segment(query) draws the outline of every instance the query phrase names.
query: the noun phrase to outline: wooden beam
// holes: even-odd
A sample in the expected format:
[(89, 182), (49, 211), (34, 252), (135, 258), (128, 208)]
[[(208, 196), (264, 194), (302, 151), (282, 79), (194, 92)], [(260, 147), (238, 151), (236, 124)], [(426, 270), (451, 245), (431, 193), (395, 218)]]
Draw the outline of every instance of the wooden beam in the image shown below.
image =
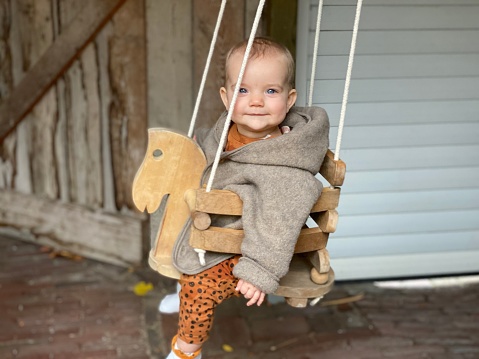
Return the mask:
[(22, 120), (56, 81), (69, 67), (87, 45), (111, 18), (114, 14), (127, 0), (89, 0), (84, 2), (82, 9), (75, 18), (65, 29), (58, 38), (40, 59), (29, 71), (14, 89), (11, 94), (0, 106), (0, 144), (9, 133), (11, 133)]
[(80, 205), (45, 199), (39, 196), (24, 194), (12, 191), (0, 190), (0, 231), (6, 230), (5, 226), (13, 229), (19, 238), (62, 250), (66, 250), (87, 257), (105, 262), (123, 266), (138, 265), (145, 260), (144, 244), (147, 231), (147, 221), (144, 215), (131, 216), (110, 214), (99, 210), (92, 210)]

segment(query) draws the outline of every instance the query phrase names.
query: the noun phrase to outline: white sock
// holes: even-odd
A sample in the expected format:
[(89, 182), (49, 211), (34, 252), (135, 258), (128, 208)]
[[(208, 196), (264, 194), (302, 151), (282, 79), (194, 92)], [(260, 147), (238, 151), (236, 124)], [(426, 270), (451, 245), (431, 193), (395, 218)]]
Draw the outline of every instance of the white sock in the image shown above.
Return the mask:
[[(167, 359), (182, 359), (177, 356), (176, 355), (172, 350), (166, 358)], [(201, 353), (194, 359), (200, 359), (202, 358), (202, 354)]]
[(158, 308), (159, 312), (167, 314), (175, 313), (179, 312), (179, 292), (181, 288), (178, 282), (177, 286), (177, 290), (176, 293), (166, 295), (160, 303)]
[[(166, 358), (167, 359), (182, 359), (176, 355), (172, 349), (169, 354)], [(199, 355), (194, 358), (195, 359), (200, 359), (202, 358), (202, 354), (200, 351)], [(193, 353), (183, 353), (188, 356), (192, 356), (195, 354)], [(175, 348), (175, 350), (179, 350), (179, 349), (176, 342), (174, 346)]]

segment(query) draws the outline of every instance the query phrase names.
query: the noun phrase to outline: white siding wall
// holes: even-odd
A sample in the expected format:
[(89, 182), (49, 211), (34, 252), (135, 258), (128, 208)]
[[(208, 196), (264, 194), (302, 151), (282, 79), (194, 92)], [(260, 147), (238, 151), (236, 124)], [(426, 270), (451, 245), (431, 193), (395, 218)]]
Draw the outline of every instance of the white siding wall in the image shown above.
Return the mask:
[[(342, 145), (341, 156), (348, 168), (339, 209), (340, 217), (337, 232), (330, 237), (328, 247), (338, 279), (356, 279), (472, 272), (479, 272), (479, 0), (364, 0)], [(324, 107), (329, 114), (331, 122), (331, 146), (334, 150), (356, 4), (355, 0), (325, 0), (321, 28), (317, 75), (315, 79), (314, 104)], [(306, 102), (311, 67), (317, 0), (299, 0), (297, 79), (300, 106)]]

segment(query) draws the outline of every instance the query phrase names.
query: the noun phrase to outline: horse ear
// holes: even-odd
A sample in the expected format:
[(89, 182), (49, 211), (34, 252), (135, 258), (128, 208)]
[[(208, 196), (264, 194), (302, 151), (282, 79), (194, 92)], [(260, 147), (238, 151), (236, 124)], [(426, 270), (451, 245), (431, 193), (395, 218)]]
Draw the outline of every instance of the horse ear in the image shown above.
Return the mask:
[(201, 177), (206, 164), (206, 159), (201, 149), (191, 138), (170, 130), (154, 128), (148, 130), (148, 145), (144, 159), (135, 176), (132, 188), (133, 201), (138, 210), (142, 212), (146, 211), (151, 214), (157, 211), (161, 203), (161, 219), (157, 224), (157, 228), (152, 228), (153, 243), (155, 243), (150, 254), (150, 264), (154, 263), (158, 272), (167, 276), (176, 276), (176, 270), (173, 266), (171, 256), (174, 243), (179, 234), (190, 215), (190, 210), (184, 199), (185, 192), (189, 189), (197, 189), (200, 185)]

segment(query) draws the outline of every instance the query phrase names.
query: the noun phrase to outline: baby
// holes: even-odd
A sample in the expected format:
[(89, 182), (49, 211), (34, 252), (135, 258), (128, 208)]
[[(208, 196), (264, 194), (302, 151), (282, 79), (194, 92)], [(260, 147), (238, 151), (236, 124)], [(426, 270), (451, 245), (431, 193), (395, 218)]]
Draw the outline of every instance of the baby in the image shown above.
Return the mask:
[[(201, 358), (201, 347), (209, 337), (216, 305), (233, 296), (243, 295), (247, 300), (247, 305), (262, 305), (266, 294), (276, 292), (280, 278), (287, 273), (297, 239), (313, 205), (321, 194), (322, 184), (314, 177), (318, 172), (328, 147), (329, 122), (325, 111), (320, 108), (294, 108), (297, 93), (294, 87), (294, 60), (286, 47), (266, 38), (256, 38), (253, 44), (234, 108), (226, 145), (213, 182), (215, 188), (232, 190), (239, 195), (243, 202), (243, 217), (227, 224), (229, 227), (245, 229), (241, 255), (206, 252), (206, 265), (200, 264), (194, 251), (188, 244), (188, 225), (175, 243), (173, 256), (174, 264), (182, 274), (180, 281), (180, 305), (178, 335), (172, 340), (172, 350), (167, 359), (182, 358)], [(232, 99), (247, 43), (241, 42), (232, 48), (226, 57), (226, 74), (225, 85), (220, 90), (220, 95), (227, 111)], [(228, 113), (224, 113), (213, 128), (206, 132), (198, 131), (196, 138), (206, 155), (208, 164), (203, 175), (203, 184), (207, 181)]]

